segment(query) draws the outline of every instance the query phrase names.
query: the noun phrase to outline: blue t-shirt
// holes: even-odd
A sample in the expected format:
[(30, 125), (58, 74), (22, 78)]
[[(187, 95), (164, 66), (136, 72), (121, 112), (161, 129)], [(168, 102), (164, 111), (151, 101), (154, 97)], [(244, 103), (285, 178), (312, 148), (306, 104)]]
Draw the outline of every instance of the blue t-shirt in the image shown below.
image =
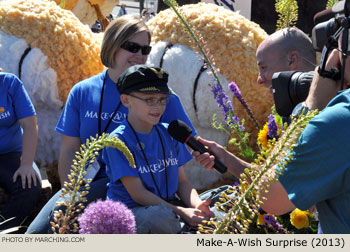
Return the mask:
[[(120, 103), (120, 94), (114, 82), (109, 77), (106, 69), (103, 72), (80, 82), (75, 85), (70, 92), (56, 129), (61, 134), (73, 137), (79, 137), (84, 144), (90, 136), (96, 137), (98, 133), (98, 125), (99, 109), (101, 97), (101, 92), (104, 80), (105, 82), (105, 87), (102, 104), (101, 117), (101, 131), (104, 132), (110, 133), (119, 126), (126, 117), (129, 110)], [(193, 130), (193, 135), (196, 135), (196, 132), (182, 105), (178, 96), (175, 94), (173, 95), (169, 95), (170, 100), (160, 121), (163, 122), (169, 123), (174, 120), (181, 120), (188, 124)], [(107, 124), (112, 116), (114, 116), (108, 128), (106, 129)], [(121, 104), (117, 112), (113, 115), (114, 111)], [(99, 159), (100, 163), (102, 161), (100, 157)]]
[(298, 209), (305, 210), (316, 204), (321, 227), (324, 233), (350, 233), (350, 127), (350, 90), (342, 92), (335, 97), (320, 114), (311, 120), (301, 135), (297, 145), (293, 151), (294, 157), (287, 165), (283, 174), (278, 178), (288, 193), (290, 199)]
[(22, 152), (22, 130), (18, 120), (35, 115), (35, 110), (33, 105), (21, 81), (15, 75), (8, 73), (0, 73), (0, 140), (0, 154), (12, 152)]
[[(103, 158), (106, 163), (106, 170), (110, 180), (108, 187), (107, 197), (113, 200), (121, 201), (129, 207), (139, 206), (131, 197), (121, 182), (121, 178), (127, 176), (139, 177), (146, 189), (165, 200), (167, 199), (166, 191), (168, 182), (168, 200), (173, 199), (175, 193), (178, 189), (178, 169), (193, 158), (185, 146), (172, 138), (167, 131), (168, 124), (160, 123), (155, 126), (149, 134), (143, 134), (137, 133), (148, 161), (149, 168), (142, 152), (138, 146), (137, 138), (126, 120), (112, 133), (125, 143), (133, 155), (135, 160), (136, 168), (131, 167), (123, 153), (117, 149), (111, 148), (105, 148), (103, 151)], [(150, 169), (153, 173), (155, 181), (161, 194), (160, 196), (151, 176)], [(165, 160), (161, 142), (163, 143), (165, 152)], [(165, 168), (166, 163), (167, 175), (167, 181), (166, 183)]]

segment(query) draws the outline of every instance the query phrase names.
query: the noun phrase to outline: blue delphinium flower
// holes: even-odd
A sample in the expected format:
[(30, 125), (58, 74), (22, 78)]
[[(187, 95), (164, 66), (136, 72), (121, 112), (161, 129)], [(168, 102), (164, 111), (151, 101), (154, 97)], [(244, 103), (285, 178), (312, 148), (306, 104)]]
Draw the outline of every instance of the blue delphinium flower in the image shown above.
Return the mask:
[(86, 208), (83, 213), (78, 219), (80, 229), (78, 233), (85, 234), (132, 234), (136, 232), (136, 227), (135, 218), (133, 212), (129, 209), (122, 203), (117, 201), (109, 200), (102, 201), (101, 199), (97, 201), (89, 204)]
[(278, 131), (278, 127), (276, 122), (275, 119), (274, 115), (270, 114), (268, 117), (268, 121), (269, 120), (267, 125), (268, 129), (268, 135), (269, 139), (271, 139), (275, 138), (277, 140), (279, 138)]
[(267, 225), (268, 225), (275, 229), (277, 232), (282, 233), (287, 233), (287, 232), (283, 227), (273, 215), (264, 215), (264, 219)]
[(227, 120), (229, 113), (232, 113), (233, 115), (233, 107), (231, 102), (228, 98), (221, 86), (219, 84), (215, 83), (212, 89), (212, 92), (217, 102), (218, 106), (222, 108), (222, 113), (225, 117), (225, 120)]
[(250, 109), (247, 103), (243, 97), (240, 90), (238, 86), (235, 82), (230, 82), (228, 85), (228, 87), (231, 91), (233, 94), (233, 96), (237, 98), (243, 106), (255, 124), (258, 129), (259, 129), (259, 125), (253, 114), (253, 113)]

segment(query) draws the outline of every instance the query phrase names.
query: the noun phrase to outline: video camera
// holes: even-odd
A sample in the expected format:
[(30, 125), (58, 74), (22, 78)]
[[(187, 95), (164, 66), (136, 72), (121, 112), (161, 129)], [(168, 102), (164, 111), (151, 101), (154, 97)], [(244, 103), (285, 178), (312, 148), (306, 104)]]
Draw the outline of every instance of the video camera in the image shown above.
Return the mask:
[[(322, 53), (318, 72), (320, 76), (342, 81), (341, 88), (343, 88), (344, 80), (344, 74), (345, 64), (342, 65), (342, 69), (340, 71), (334, 68), (328, 71), (324, 69), (329, 53), (334, 49), (338, 48), (338, 39), (343, 34), (341, 42), (341, 49), (343, 61), (344, 63), (350, 49), (348, 35), (349, 37), (350, 19), (350, 0), (341, 0), (334, 4), (332, 8), (327, 10), (321, 15), (323, 19), (328, 18), (328, 20), (320, 23), (315, 20), (316, 25), (314, 27), (312, 31), (312, 42), (315, 50)], [(306, 99), (309, 91), (310, 85), (314, 75), (314, 71), (309, 72), (295, 71), (288, 71), (284, 72), (278, 72), (273, 74), (272, 81), (273, 95), (277, 113), (282, 116), (290, 116), (295, 106)]]

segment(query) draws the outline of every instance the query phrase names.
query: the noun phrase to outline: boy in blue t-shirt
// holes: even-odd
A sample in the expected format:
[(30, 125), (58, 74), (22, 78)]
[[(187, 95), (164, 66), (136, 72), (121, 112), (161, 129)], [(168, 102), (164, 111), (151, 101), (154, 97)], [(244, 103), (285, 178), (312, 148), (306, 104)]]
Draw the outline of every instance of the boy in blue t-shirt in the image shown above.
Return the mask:
[[(143, 65), (136, 65), (127, 69), (119, 78), (117, 84), (118, 90), (121, 94), (120, 98), (123, 105), (128, 108), (129, 112), (127, 117), (116, 130), (111, 133), (123, 141), (129, 148), (135, 159), (136, 168), (132, 168), (122, 152), (113, 148), (106, 148), (103, 153), (103, 158), (106, 164), (106, 170), (110, 180), (107, 193), (107, 197), (124, 203), (132, 210), (135, 216), (138, 233), (177, 233), (181, 230), (180, 217), (190, 226), (196, 226), (213, 215), (209, 208), (210, 201), (202, 201), (193, 187), (186, 177), (183, 165), (193, 158), (184, 145), (173, 139), (167, 132), (168, 124), (158, 123), (164, 111), (168, 100), (167, 96), (170, 92), (167, 85), (168, 75), (163, 69), (150, 67)], [(179, 206), (176, 202), (175, 193), (181, 200), (183, 205)]]

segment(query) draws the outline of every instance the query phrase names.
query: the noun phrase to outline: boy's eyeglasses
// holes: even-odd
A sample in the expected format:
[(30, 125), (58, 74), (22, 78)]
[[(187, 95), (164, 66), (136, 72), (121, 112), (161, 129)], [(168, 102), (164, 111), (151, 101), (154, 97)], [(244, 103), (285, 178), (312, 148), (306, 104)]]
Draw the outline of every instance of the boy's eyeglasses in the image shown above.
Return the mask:
[(160, 105), (165, 105), (169, 102), (170, 98), (169, 97), (159, 98), (161, 99), (151, 98), (143, 98), (130, 94), (128, 94), (129, 96), (139, 99), (143, 101), (149, 106), (155, 106), (159, 104)]
[(148, 55), (151, 51), (152, 47), (147, 45), (148, 46), (142, 46), (134, 42), (129, 41), (125, 41), (121, 46), (121, 48), (132, 53), (137, 53), (141, 49), (142, 56), (143, 55)]

